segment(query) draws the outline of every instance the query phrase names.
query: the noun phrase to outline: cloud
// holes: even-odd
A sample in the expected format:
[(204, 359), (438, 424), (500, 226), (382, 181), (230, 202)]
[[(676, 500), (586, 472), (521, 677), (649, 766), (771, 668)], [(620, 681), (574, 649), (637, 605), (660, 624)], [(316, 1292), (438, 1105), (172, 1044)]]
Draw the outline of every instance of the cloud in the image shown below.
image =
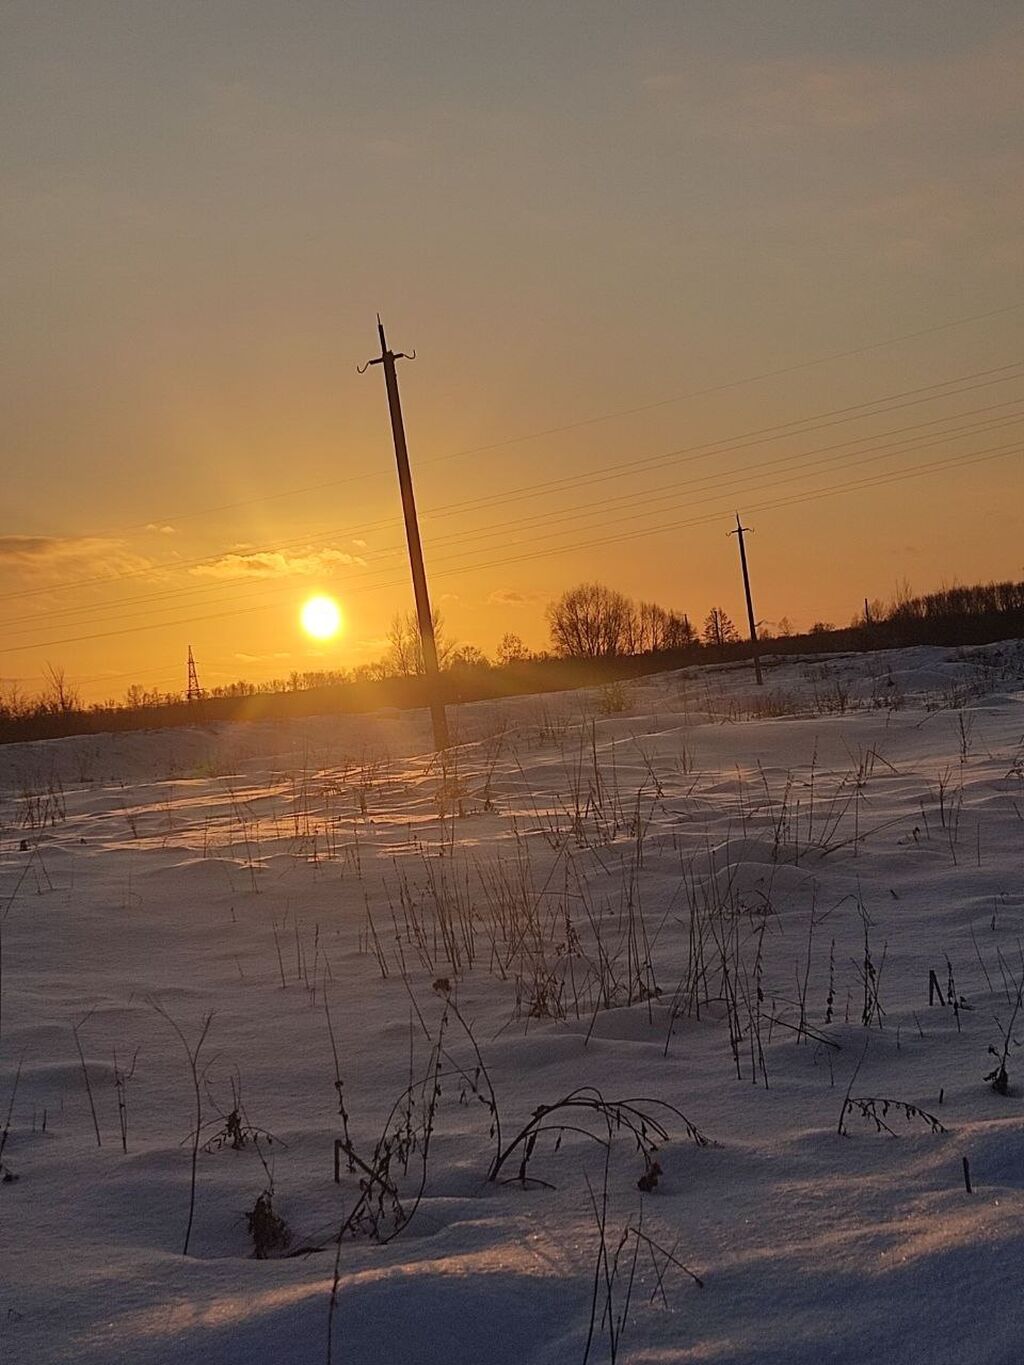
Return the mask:
[(233, 657), (242, 663), (255, 664), (288, 660), (293, 656), (288, 652), (276, 652), (260, 654), (256, 653), (236, 652)]
[(0, 539), (0, 567), (23, 575), (39, 577), (58, 577), (66, 572), (112, 574), (131, 572), (150, 568), (150, 561), (130, 551), (122, 540), (97, 536), (56, 537), (52, 536), (2, 535)]
[[(757, 215), (765, 238), (790, 243), (810, 232), (832, 251), (859, 252), (899, 271), (935, 275), (961, 268), (1012, 271), (1024, 246), (1024, 163), (1016, 130), (1024, 46), (1024, 26), (1015, 24), (951, 51), (923, 50), (900, 56), (854, 57), (839, 51), (701, 62), (699, 54), (685, 50), (650, 52), (640, 82), (644, 103), (655, 120), (653, 137), (692, 160), (693, 174), (730, 205), (734, 217)], [(727, 181), (718, 177), (719, 166), (732, 167)]]
[(360, 538), (355, 538), (352, 542), (353, 545), (360, 549), (365, 549), (367, 546), (367, 542)]
[(964, 183), (942, 175), (916, 177), (912, 182), (866, 195), (850, 208), (846, 219), (864, 232), (890, 262), (904, 269), (918, 271), (940, 269), (955, 259), (967, 257), (996, 264), (1003, 260), (1018, 259), (1024, 236), (1020, 226), (1024, 208), (1024, 196), (1019, 192), (1024, 165), (1014, 166), (994, 158), (977, 160), (973, 170), (973, 192), (967, 192)]
[(222, 579), (261, 579), (291, 576), (317, 577), (347, 566), (365, 564), (363, 558), (335, 549), (326, 549), (290, 555), (284, 552), (253, 552), (249, 553), (231, 552), (211, 562), (195, 566), (189, 572), (195, 576)]
[(50, 537), (38, 537), (15, 535), (0, 536), (0, 561), (26, 562), (53, 557), (62, 542)]
[(546, 594), (535, 592), (525, 592), (508, 588), (494, 590), (487, 598), (487, 605), (511, 607), (525, 606), (540, 601), (546, 600)]
[(156, 523), (148, 523), (145, 528), (148, 532), (164, 535), (171, 535), (176, 534), (176, 528), (170, 525), (163, 525)]
[(700, 115), (698, 127), (706, 133), (758, 139), (862, 132), (883, 128), (897, 128), (904, 132), (941, 129), (947, 136), (953, 111), (960, 125), (988, 128), (993, 121), (1016, 119), (1019, 107), (1020, 62), (1024, 49), (1024, 30), (1015, 25), (973, 47), (896, 59), (889, 56), (868, 59), (816, 53), (726, 61), (709, 65), (691, 52), (651, 54), (656, 64), (639, 79), (644, 94), (661, 115)]

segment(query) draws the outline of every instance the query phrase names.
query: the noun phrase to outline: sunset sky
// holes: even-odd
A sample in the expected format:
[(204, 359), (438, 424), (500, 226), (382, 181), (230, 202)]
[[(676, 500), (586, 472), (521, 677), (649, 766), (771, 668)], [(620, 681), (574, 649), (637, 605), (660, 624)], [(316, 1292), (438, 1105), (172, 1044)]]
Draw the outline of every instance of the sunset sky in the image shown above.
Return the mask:
[[(919, 0), (546, 0), (374, 0), (6, 1), (0, 19), (3, 520), (0, 524), (0, 680), (38, 689), (47, 662), (62, 665), (88, 700), (122, 695), (130, 683), (181, 689), (190, 642), (205, 685), (362, 663), (382, 653), (389, 620), (412, 601), (381, 371), (356, 372), (375, 353), (378, 309), (394, 349), (419, 352), (399, 369), (431, 590), (453, 636), (491, 651), (505, 630), (546, 646), (545, 604), (567, 586), (591, 578), (702, 618), (717, 603), (739, 620), (742, 599), (731, 514), (744, 513), (759, 617), (848, 622), (865, 596), (1024, 573), (1024, 138), (1024, 24), (1018, 2)], [(341, 602), (346, 630), (325, 645), (301, 633), (300, 606), (321, 591)]]

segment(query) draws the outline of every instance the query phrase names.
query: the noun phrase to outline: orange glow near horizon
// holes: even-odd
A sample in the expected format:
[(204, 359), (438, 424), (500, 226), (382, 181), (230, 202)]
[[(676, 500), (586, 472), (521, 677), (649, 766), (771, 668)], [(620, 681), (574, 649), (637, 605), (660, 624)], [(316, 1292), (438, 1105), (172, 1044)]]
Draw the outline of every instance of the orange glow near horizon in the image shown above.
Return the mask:
[[(4, 494), (0, 533), (0, 697), (44, 695), (56, 665), (88, 704), (184, 686), (190, 644), (205, 688), (276, 682), (332, 665), (358, 671), (388, 655), (393, 624), (415, 610), (389, 409), (375, 318), (401, 354), (398, 377), (427, 578), (449, 642), (495, 655), (507, 634), (535, 652), (552, 648), (546, 608), (566, 590), (591, 581), (687, 616), (698, 630), (714, 606), (739, 625), (747, 616), (733, 527), (743, 517), (755, 611), (769, 629), (850, 622), (868, 602), (960, 583), (1024, 579), (1024, 293), (1016, 283), (1024, 242), (1024, 141), (1018, 129), (1024, 26), (1010, 1), (943, 7), (942, 23), (929, 22), (929, 5), (791, 4), (755, 24), (750, 4), (624, 5), (618, 0), (530, 7), (490, 4), (309, 5), (297, 26), (270, 0), (251, 0), (241, 27), (229, 6), (164, 6), (118, 6), (54, 0), (5, 9), (3, 290), (8, 358), (0, 368)], [(335, 597), (340, 616), (307, 627), (300, 614), (313, 596)]]

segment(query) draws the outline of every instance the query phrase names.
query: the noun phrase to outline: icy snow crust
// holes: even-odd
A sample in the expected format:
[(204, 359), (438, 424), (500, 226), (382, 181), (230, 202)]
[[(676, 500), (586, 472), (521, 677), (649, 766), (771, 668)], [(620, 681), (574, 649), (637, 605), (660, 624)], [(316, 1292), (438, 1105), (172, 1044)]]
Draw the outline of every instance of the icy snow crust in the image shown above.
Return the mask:
[[(324, 1361), (337, 1232), (360, 1200), (359, 1171), (333, 1179), (334, 1139), (344, 1136), (325, 1003), (329, 1006), (353, 1151), (369, 1164), (395, 1101), (414, 1079), (409, 1133), (433, 1111), (421, 1202), (423, 1133), (390, 1171), (411, 1221), (394, 1236), (393, 1207), (356, 1219), (340, 1245), (333, 1361), (534, 1365), (583, 1361), (609, 1360), (608, 1288), (595, 1213), (606, 1195), (608, 1267), (624, 1232), (610, 1313), (620, 1361), (779, 1365), (874, 1361), (1020, 1362), (1019, 1280), (1024, 1248), (1024, 1014), (1016, 1018), (1006, 1054), (1008, 1094), (983, 1079), (998, 1065), (1024, 973), (1024, 648), (1015, 642), (964, 652), (924, 648), (872, 656), (772, 661), (763, 690), (740, 668), (670, 673), (609, 689), (466, 706), (453, 716), (459, 743), (444, 772), (430, 755), (422, 712), (69, 740), (1, 749), (3, 983), (0, 1124), (14, 1093), (0, 1195), (0, 1341), (10, 1365)], [(710, 1143), (702, 1146), (674, 1113), (649, 1106), (670, 1133), (652, 1159), (589, 1109), (569, 1116), (580, 1131), (541, 1134), (519, 1183), (520, 1148), (492, 1182), (492, 1108), (472, 1042), (490, 1076), (506, 1145), (537, 1110), (582, 1087), (674, 1105)], [(207, 1012), (214, 1014), (200, 1060), (203, 1128), (189, 1256), (183, 1256), (195, 1106), (184, 1048), (157, 1004), (194, 1043)], [(290, 1253), (254, 1259), (245, 1216), (273, 1177), (273, 1207), (291, 1229)], [(223, 1136), (235, 1085), (250, 1135), (237, 1151)], [(98, 1145), (72, 1026), (77, 1025), (102, 1143)], [(843, 1110), (850, 1098), (900, 1101), (886, 1108)], [(117, 1095), (127, 1098), (127, 1155), (122, 1149)], [(655, 1159), (654, 1188), (637, 1189)]]

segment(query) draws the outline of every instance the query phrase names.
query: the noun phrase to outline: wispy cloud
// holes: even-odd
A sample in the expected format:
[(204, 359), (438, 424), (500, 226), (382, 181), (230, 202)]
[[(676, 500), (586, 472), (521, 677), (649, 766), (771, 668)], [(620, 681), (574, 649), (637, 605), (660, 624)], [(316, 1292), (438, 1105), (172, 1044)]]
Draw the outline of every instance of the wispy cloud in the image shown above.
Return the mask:
[(487, 605), (514, 607), (526, 606), (547, 599), (547, 594), (533, 591), (527, 592), (509, 588), (501, 588), (490, 593), (487, 599)]
[[(833, 250), (862, 251), (902, 270), (933, 273), (964, 265), (1011, 269), (1024, 248), (1024, 169), (1017, 132), (1024, 51), (1024, 25), (1010, 25), (999, 35), (957, 51), (927, 52), (897, 59), (853, 57), (840, 51), (705, 63), (688, 51), (652, 53), (639, 82), (658, 137), (690, 156), (713, 193), (749, 213), (755, 204), (765, 232), (788, 242), (806, 231), (827, 237)], [(718, 166), (732, 167), (727, 181), (717, 179)]]
[(145, 528), (148, 532), (166, 536), (176, 534), (176, 528), (168, 524), (148, 523)]
[(124, 542), (118, 539), (95, 536), (56, 537), (50, 536), (0, 535), (0, 568), (29, 576), (55, 578), (70, 572), (78, 573), (115, 574), (150, 568), (150, 561), (129, 550)]
[(257, 578), (270, 578), (290, 576), (317, 577), (347, 566), (365, 564), (364, 560), (359, 556), (334, 548), (294, 554), (282, 552), (231, 552), (211, 562), (193, 567), (189, 572), (195, 576), (222, 579)]
[(659, 54), (640, 82), (645, 95), (662, 114), (700, 113), (700, 132), (758, 139), (845, 132), (855, 133), (895, 126), (906, 132), (940, 126), (947, 130), (954, 110), (958, 124), (990, 127), (993, 121), (1018, 117), (1021, 63), (1024, 56), (1024, 29), (1014, 24), (999, 36), (973, 48), (900, 60), (855, 58), (845, 55), (802, 54), (755, 60), (737, 60), (708, 64), (691, 53)]

